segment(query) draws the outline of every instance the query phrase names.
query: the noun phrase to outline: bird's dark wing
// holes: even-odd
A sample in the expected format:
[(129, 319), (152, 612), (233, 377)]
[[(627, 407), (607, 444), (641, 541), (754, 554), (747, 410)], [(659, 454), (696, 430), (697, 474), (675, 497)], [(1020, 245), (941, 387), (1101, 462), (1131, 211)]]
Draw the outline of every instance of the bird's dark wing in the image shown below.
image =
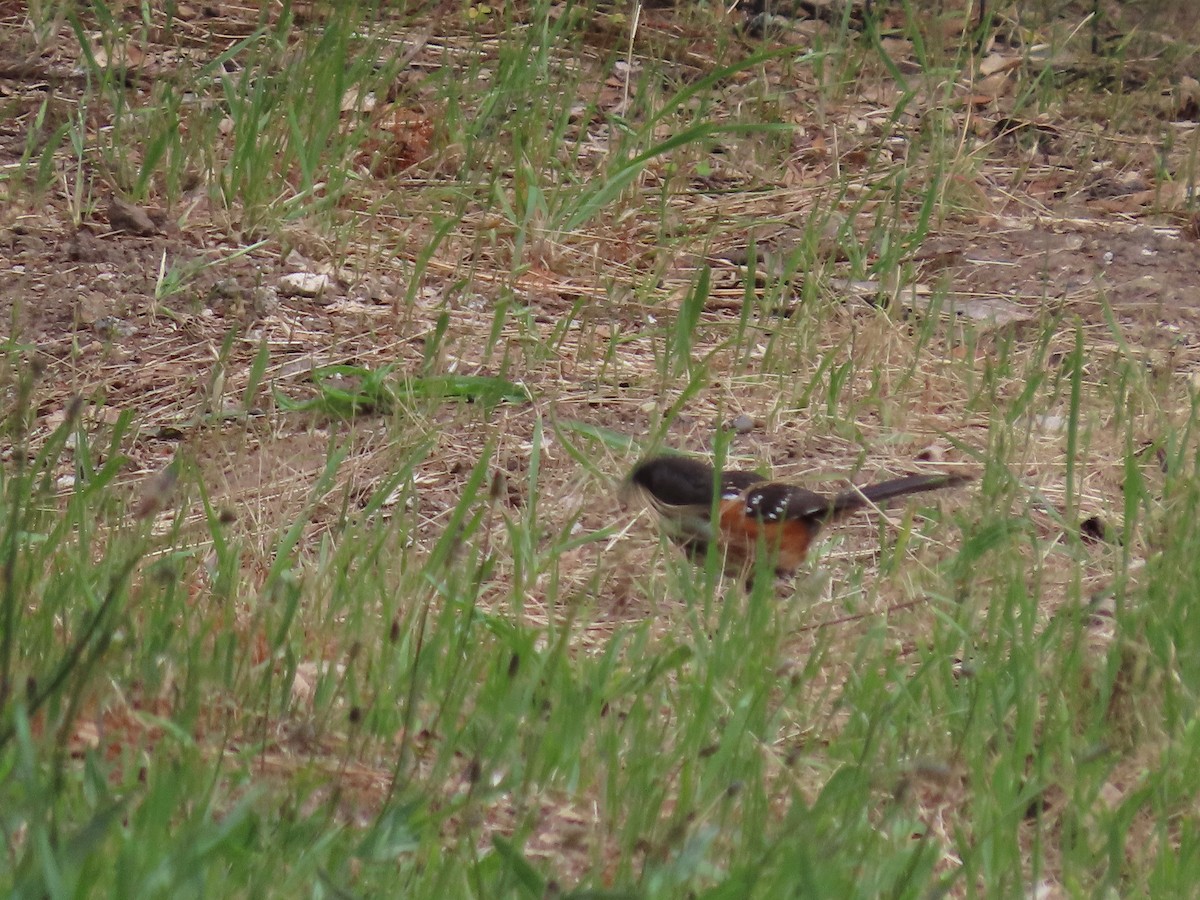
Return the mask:
[(782, 482), (765, 482), (751, 487), (745, 494), (745, 515), (769, 523), (791, 520), (821, 520), (830, 515), (834, 498), (812, 492), (800, 487)]
[(971, 480), (969, 476), (944, 474), (903, 477), (841, 492), (831, 497), (781, 482), (767, 482), (753, 486), (746, 493), (746, 514), (766, 522), (806, 520), (815, 525), (835, 517), (872, 504), (878, 504), (899, 496), (956, 486)]

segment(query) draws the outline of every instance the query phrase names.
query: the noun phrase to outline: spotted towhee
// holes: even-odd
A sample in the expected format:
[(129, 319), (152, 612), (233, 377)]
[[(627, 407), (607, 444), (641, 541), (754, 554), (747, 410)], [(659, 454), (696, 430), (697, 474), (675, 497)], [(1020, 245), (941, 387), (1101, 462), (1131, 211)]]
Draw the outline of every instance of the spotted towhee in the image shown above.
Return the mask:
[[(761, 547), (771, 554), (777, 575), (785, 576), (794, 572), (805, 558), (809, 547), (825, 523), (859, 509), (904, 495), (954, 486), (971, 480), (970, 476), (949, 474), (913, 475), (848, 490), (827, 497), (790, 484), (769, 480), (753, 472), (731, 470), (718, 473), (708, 463), (681, 456), (657, 456), (637, 464), (628, 478), (628, 485), (641, 491), (666, 525), (669, 535), (694, 560), (701, 560), (714, 540), (725, 553), (727, 573), (746, 572)], [(720, 490), (719, 499), (714, 506), (714, 490)]]

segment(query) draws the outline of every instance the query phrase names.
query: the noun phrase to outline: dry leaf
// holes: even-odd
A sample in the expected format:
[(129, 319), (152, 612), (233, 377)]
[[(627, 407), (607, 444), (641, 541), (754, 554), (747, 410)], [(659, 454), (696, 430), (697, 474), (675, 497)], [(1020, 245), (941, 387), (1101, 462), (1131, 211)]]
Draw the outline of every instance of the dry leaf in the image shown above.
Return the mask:
[(983, 97), (989, 102), (1007, 94), (1012, 86), (1012, 79), (1006, 71), (990, 75), (975, 82), (973, 86), (973, 94), (972, 99), (975, 105), (979, 105), (977, 98)]
[(985, 77), (1019, 68), (1023, 62), (1019, 56), (996, 53), (992, 53), (979, 62), (978, 75)]
[(177, 483), (179, 471), (177, 463), (173, 461), (161, 471), (147, 480), (138, 501), (133, 510), (133, 514), (136, 519), (145, 519), (157, 513), (165, 507)]
[(358, 158), (359, 163), (366, 166), (376, 176), (385, 176), (398, 174), (428, 159), (431, 154), (434, 130), (432, 118), (422, 111), (391, 105), (384, 109), (373, 121), (373, 138), (366, 143)]
[(1190, 76), (1183, 76), (1178, 85), (1173, 89), (1174, 111), (1175, 121), (1186, 120), (1194, 121), (1200, 118), (1200, 81)]

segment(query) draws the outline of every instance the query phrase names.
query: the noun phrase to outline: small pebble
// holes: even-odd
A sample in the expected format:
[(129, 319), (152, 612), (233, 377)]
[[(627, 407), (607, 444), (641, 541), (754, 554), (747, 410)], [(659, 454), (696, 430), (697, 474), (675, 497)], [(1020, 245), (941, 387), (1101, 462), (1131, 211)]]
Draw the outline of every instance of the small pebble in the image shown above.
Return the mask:
[(745, 414), (739, 414), (728, 423), (727, 428), (740, 435), (749, 433), (755, 429), (755, 422), (753, 418)]
[(107, 214), (110, 226), (113, 230), (122, 231), (141, 236), (149, 236), (159, 233), (159, 229), (144, 209), (126, 201), (110, 193), (108, 197)]
[(113, 338), (130, 336), (136, 332), (137, 327), (115, 316), (104, 316), (95, 320), (93, 327), (94, 331), (103, 336)]
[(284, 296), (298, 296), (312, 298), (322, 295), (330, 285), (330, 279), (328, 275), (300, 272), (283, 275), (279, 280), (279, 293)]

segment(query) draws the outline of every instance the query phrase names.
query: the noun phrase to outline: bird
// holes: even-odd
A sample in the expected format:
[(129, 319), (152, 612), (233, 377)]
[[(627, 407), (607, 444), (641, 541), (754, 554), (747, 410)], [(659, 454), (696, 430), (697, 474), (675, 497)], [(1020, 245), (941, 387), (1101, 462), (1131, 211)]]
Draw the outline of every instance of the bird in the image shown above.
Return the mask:
[(823, 526), (854, 511), (901, 496), (957, 486), (972, 480), (970, 475), (942, 473), (905, 476), (825, 496), (787, 482), (772, 480), (752, 471), (718, 470), (700, 459), (678, 455), (658, 455), (637, 463), (626, 480), (626, 488), (640, 493), (659, 516), (670, 538), (695, 562), (702, 562), (714, 541), (724, 553), (726, 574), (744, 573), (753, 568), (759, 551), (769, 552), (777, 577), (789, 577), (799, 568)]

